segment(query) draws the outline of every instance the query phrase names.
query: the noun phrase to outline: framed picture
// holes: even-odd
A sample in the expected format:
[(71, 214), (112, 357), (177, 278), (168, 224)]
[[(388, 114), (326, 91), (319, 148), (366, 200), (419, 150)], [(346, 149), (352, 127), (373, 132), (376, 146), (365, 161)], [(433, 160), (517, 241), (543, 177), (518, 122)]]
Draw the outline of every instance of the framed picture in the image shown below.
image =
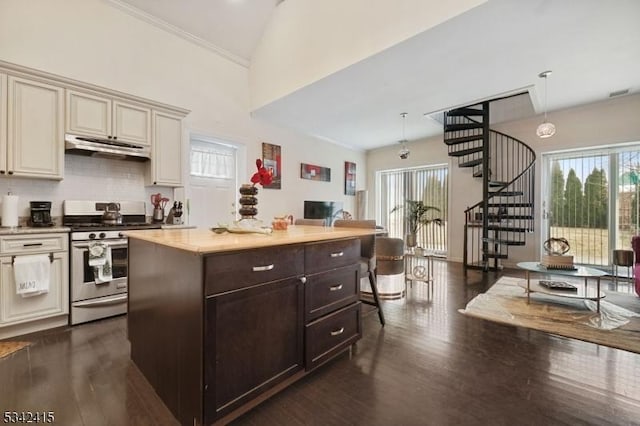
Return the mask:
[(308, 179), (318, 181), (331, 182), (331, 169), (326, 167), (319, 166), (301, 163), (301, 173), (300, 177), (304, 179)]
[(272, 173), (273, 179), (271, 184), (263, 186), (264, 188), (277, 189), (281, 189), (281, 184), (282, 180), (281, 177), (282, 169), (281, 146), (267, 143), (262, 143), (262, 154), (264, 167)]
[(355, 196), (356, 192), (356, 164), (351, 162), (345, 162), (344, 187), (344, 194), (347, 195)]

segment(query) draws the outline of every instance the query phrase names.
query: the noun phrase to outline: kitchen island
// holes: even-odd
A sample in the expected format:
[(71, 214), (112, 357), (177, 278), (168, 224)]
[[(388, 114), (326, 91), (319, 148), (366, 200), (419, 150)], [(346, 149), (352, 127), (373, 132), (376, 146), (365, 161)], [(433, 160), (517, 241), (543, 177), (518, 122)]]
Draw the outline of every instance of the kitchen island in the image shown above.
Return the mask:
[(360, 237), (373, 238), (375, 229), (292, 226), (284, 231), (275, 231), (271, 234), (216, 234), (206, 229), (128, 231), (129, 243), (129, 298), (128, 335), (131, 345), (131, 358), (182, 425), (227, 423), (351, 346), (361, 337), (359, 290)]

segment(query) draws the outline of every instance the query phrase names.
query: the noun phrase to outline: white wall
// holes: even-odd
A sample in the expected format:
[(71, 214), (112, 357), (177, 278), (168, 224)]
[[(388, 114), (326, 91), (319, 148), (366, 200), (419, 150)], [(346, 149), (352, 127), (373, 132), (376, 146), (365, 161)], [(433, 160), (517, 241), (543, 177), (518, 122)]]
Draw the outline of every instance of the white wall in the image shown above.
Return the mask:
[[(261, 141), (281, 145), (283, 158), (283, 190), (262, 190), (259, 199), (259, 217), (269, 221), (274, 214), (290, 213), (301, 217), (304, 199), (334, 200), (343, 201), (346, 209), (354, 212), (354, 197), (343, 196), (343, 161), (352, 161), (358, 164), (358, 189), (365, 186), (365, 155), (254, 119), (249, 114), (248, 70), (198, 46), (135, 18), (99, 0), (69, 0), (61, 1), (39, 0), (1, 0), (0, 5), (0, 59), (6, 61), (192, 110), (185, 120), (186, 131), (230, 140), (246, 145), (247, 159), (242, 168), (248, 182), (253, 171), (255, 158), (261, 157)], [(98, 176), (107, 178), (96, 182), (100, 192), (98, 198), (119, 198), (148, 200), (150, 194), (156, 192), (170, 193), (169, 188), (143, 188), (143, 170), (140, 166), (118, 160), (72, 159), (67, 155), (65, 177), (62, 182), (37, 181), (24, 179), (0, 180), (0, 190), (9, 185), (21, 198), (21, 215), (28, 214), (28, 200), (43, 199), (53, 201), (53, 215), (59, 215), (61, 202), (66, 198), (94, 198), (94, 192), (87, 189), (87, 183)], [(304, 181), (299, 178), (300, 162), (308, 162), (332, 168), (332, 183)]]
[[(544, 153), (563, 150), (640, 141), (640, 95), (633, 95), (563, 110), (550, 112), (547, 117), (557, 126), (557, 133), (551, 139), (539, 139), (534, 133), (541, 120), (540, 116), (491, 126), (496, 130), (500, 131), (523, 141), (534, 149), (539, 160), (536, 165), (536, 191), (535, 198), (536, 232), (528, 237), (526, 246), (509, 248), (509, 259), (502, 262), (506, 266), (515, 265), (515, 263), (539, 258), (541, 241), (540, 232), (541, 180), (542, 172), (540, 159)], [(449, 159), (442, 135), (408, 144), (411, 154), (408, 160), (399, 160), (397, 153), (399, 146), (388, 147), (370, 151), (367, 155), (369, 190), (369, 214), (374, 216), (375, 196), (375, 175), (376, 171), (413, 166), (440, 164), (449, 162), (450, 168), (449, 226), (448, 231), (449, 250), (448, 259), (462, 262), (463, 240), (464, 210), (481, 199), (482, 193), (480, 180), (472, 178), (470, 169), (457, 168), (457, 161)]]
[(252, 58), (250, 77), (251, 97), (251, 109), (255, 110), (265, 105), (394, 45), (487, 1), (485, 0), (450, 0), (445, 2), (434, 0), (320, 0), (292, 0), (280, 3), (269, 22)]

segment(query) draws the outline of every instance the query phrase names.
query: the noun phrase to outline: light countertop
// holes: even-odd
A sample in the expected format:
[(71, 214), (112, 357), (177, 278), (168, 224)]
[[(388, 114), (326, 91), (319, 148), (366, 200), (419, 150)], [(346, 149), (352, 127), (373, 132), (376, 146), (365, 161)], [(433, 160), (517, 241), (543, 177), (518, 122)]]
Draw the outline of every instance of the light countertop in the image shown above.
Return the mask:
[(122, 233), (129, 237), (200, 254), (249, 249), (263, 247), (319, 241), (376, 234), (376, 229), (351, 228), (341, 227), (337, 228), (329, 227), (294, 225), (283, 231), (274, 231), (270, 234), (247, 233), (243, 234), (226, 232), (221, 234), (215, 233), (209, 229), (172, 229), (126, 231)]
[(70, 228), (61, 226), (41, 227), (36, 227), (21, 226), (17, 227), (0, 227), (0, 235), (15, 235), (28, 234), (61, 233), (66, 233), (70, 232)]

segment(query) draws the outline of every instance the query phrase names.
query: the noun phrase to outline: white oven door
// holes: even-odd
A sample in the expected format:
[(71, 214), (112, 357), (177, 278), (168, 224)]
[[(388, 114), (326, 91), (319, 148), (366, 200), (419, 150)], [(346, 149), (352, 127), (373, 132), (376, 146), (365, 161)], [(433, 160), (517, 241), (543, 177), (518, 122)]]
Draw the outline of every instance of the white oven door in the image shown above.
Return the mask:
[(89, 265), (89, 258), (88, 247), (91, 242), (72, 242), (71, 263), (71, 298), (72, 302), (76, 302), (90, 299), (99, 298), (121, 294), (125, 293), (124, 297), (108, 298), (104, 299), (104, 304), (113, 303), (114, 299), (126, 301), (127, 283), (127, 264), (128, 260), (127, 243), (127, 239), (119, 239), (115, 240), (100, 240), (111, 248), (112, 262), (112, 272), (113, 280), (106, 282), (96, 283), (94, 267)]

